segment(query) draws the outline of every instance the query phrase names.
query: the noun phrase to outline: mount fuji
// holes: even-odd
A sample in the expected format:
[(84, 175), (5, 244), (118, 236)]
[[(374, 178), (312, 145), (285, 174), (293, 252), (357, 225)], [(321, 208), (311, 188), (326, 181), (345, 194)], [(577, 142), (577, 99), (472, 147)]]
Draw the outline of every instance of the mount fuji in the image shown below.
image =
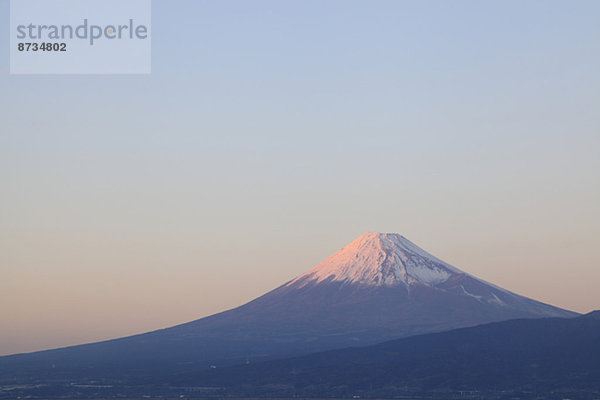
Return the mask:
[(52, 379), (101, 378), (131, 376), (148, 376), (152, 374), (224, 366), (346, 347), (367, 345), (409, 336), (517, 318), (574, 317), (578, 314), (524, 297), (481, 280), (450, 265), (428, 253), (399, 234), (366, 233), (312, 269), (266, 294), (240, 307), (174, 327), (114, 340), (34, 353), (0, 357), (0, 382), (19, 382), (32, 377), (45, 376)]

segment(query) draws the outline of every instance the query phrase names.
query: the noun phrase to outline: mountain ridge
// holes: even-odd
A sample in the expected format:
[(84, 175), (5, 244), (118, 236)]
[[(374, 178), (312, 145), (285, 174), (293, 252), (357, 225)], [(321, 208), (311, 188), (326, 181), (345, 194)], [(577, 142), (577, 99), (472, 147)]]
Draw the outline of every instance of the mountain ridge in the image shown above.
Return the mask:
[(164, 378), (174, 385), (200, 385), (220, 387), (224, 396), (314, 396), (347, 398), (358, 395), (371, 398), (402, 398), (406, 397), (463, 398), (466, 391), (481, 398), (561, 398), (595, 399), (600, 393), (600, 320), (600, 310), (577, 317), (569, 318), (520, 319), (497, 322), (443, 332), (413, 336), (364, 347), (339, 349), (286, 359), (267, 361), (252, 365), (235, 366), (213, 371), (201, 371)]

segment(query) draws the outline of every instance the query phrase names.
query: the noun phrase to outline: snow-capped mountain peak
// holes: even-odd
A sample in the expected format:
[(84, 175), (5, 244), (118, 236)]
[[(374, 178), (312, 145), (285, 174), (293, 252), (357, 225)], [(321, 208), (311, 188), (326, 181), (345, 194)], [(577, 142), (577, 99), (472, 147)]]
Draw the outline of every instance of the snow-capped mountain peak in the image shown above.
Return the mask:
[(417, 283), (430, 286), (434, 286), (446, 281), (452, 276), (463, 272), (426, 252), (399, 234), (389, 233), (369, 233), (364, 234), (335, 254), (322, 262), (309, 271), (288, 283), (287, 286), (302, 286), (324, 282), (338, 282), (374, 286), (410, 286)]
[[(41, 377), (55, 372), (76, 374), (80, 371), (114, 371), (115, 366), (122, 366), (123, 371), (154, 371), (165, 366), (194, 366), (200, 369), (215, 365), (241, 364), (250, 358), (257, 360), (286, 357), (352, 346), (380, 343), (387, 340), (517, 318), (572, 317), (576, 314), (510, 292), (462, 272), (421, 249), (398, 234), (367, 233), (301, 276), (239, 307), (177, 326), (115, 340), (23, 356), (0, 362), (0, 369), (11, 374), (20, 367), (29, 379), (32, 369), (39, 365)], [(60, 371), (51, 367), (54, 363), (62, 365)]]

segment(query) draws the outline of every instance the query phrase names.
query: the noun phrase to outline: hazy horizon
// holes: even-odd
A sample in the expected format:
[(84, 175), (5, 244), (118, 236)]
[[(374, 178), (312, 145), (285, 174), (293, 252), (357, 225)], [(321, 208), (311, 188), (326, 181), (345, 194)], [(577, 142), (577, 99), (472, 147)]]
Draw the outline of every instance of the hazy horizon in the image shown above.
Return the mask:
[[(435, 256), (479, 278), (533, 299), (582, 313), (600, 309), (600, 247), (600, 74), (599, 27), (600, 3), (592, 1), (418, 2), (375, 1), (219, 2), (180, 0), (153, 4), (153, 74), (146, 76), (9, 76), (8, 30), (0, 30), (3, 51), (0, 57), (0, 319), (0, 356), (120, 337), (175, 325), (241, 305), (305, 272), (365, 232), (393, 232), (401, 234)], [(9, 0), (0, 1), (0, 11), (7, 22)]]

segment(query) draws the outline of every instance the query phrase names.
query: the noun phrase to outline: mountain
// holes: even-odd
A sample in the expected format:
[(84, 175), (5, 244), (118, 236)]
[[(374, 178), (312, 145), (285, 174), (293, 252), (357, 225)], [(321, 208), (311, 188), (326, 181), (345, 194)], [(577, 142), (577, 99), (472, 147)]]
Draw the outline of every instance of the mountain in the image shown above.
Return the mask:
[(480, 280), (446, 263), (426, 252), (405, 238), (396, 234), (366, 233), (309, 271), (266, 294), (240, 307), (181, 325), (144, 334), (109, 341), (27, 354), (0, 357), (0, 385), (7, 382), (37, 382), (41, 379), (121, 379), (125, 376), (137, 377), (238, 364), (351, 346), (362, 346), (408, 336), (517, 318), (572, 317), (577, 314), (526, 298)]
[(348, 398), (355, 396), (374, 398), (420, 397), (449, 398), (459, 397), (480, 398), (544, 398), (599, 399), (600, 392), (600, 311), (571, 319), (553, 318), (505, 321), (433, 334), (420, 335), (366, 347), (341, 349), (294, 358), (179, 375), (170, 378), (171, 387), (212, 387), (220, 389), (222, 395), (235, 396), (304, 397), (327, 397)]

